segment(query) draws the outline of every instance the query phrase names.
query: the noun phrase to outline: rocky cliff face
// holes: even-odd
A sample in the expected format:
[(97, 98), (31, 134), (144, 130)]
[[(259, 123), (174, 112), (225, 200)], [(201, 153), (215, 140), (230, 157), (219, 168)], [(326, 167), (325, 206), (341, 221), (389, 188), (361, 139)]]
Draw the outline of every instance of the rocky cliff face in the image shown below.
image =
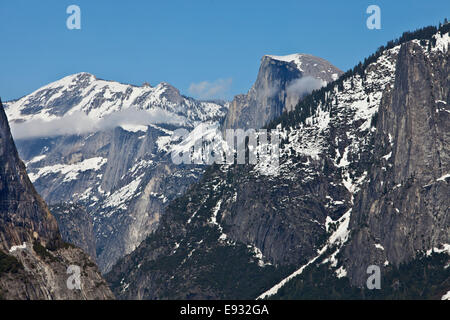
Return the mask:
[(0, 249), (7, 250), (14, 245), (26, 242), (31, 242), (38, 238), (45, 245), (58, 246), (61, 242), (56, 221), (49, 211), (46, 205), (37, 193), (29, 179), (24, 164), (19, 158), (16, 148), (11, 135), (8, 122), (1, 104), (0, 113), (0, 210), (0, 216), (2, 223), (0, 226)]
[(67, 242), (69, 242), (80, 248), (90, 256), (93, 261), (96, 261), (96, 244), (92, 217), (87, 213), (86, 208), (79, 204), (74, 204), (69, 202), (50, 206), (49, 210), (56, 220), (57, 220), (62, 239)]
[(307, 267), (327, 268), (337, 279), (348, 277), (354, 286), (364, 283), (368, 264), (379, 264), (384, 267), (412, 260), (418, 250), (422, 253), (432, 250), (447, 251), (449, 238), (448, 201), (448, 107), (449, 101), (448, 64), (449, 24), (438, 31), (434, 28), (426, 28), (415, 33), (407, 33), (400, 40), (390, 43), (337, 80), (302, 100), (293, 112), (284, 114), (271, 126), (281, 135), (279, 176), (263, 176), (260, 170), (266, 163), (249, 166), (240, 165), (211, 167), (199, 183), (190, 188), (186, 194), (169, 205), (157, 231), (143, 242), (134, 252), (120, 260), (107, 277), (118, 297), (146, 299), (167, 298), (251, 298), (272, 296), (290, 280), (297, 279)]
[(367, 277), (366, 269), (370, 265), (384, 266), (392, 264), (397, 266), (414, 258), (417, 254), (449, 243), (450, 237), (450, 157), (450, 114), (448, 106), (450, 99), (450, 68), (448, 51), (429, 51), (416, 42), (408, 42), (400, 50), (396, 66), (395, 81), (392, 87), (384, 93), (379, 112), (373, 165), (369, 174), (370, 179), (356, 196), (350, 227), (355, 232), (345, 251), (346, 264), (349, 276), (354, 284), (363, 285)]
[[(19, 158), (10, 131), (8, 122), (3, 107), (0, 101), (0, 266), (0, 296), (5, 299), (110, 299), (114, 297), (98, 271), (96, 266), (82, 250), (66, 245), (61, 239), (56, 221), (49, 211), (45, 203), (36, 192), (27, 175), (24, 164)], [(82, 272), (81, 277), (81, 289), (75, 290), (69, 289), (67, 285), (67, 270), (70, 265), (77, 265)]]
[(295, 54), (286, 56), (273, 56), (267, 55), (262, 58), (260, 67), (257, 78), (254, 84), (247, 94), (236, 96), (231, 103), (223, 125), (224, 129), (230, 128), (237, 129), (259, 129), (270, 121), (281, 115), (284, 110), (292, 110), (301, 98), (312, 91), (313, 89), (317, 89), (338, 78), (343, 73), (338, 69), (325, 60), (320, 58), (305, 54)]
[[(2, 265), (6, 262), (9, 270), (0, 273), (0, 298), (10, 300), (99, 300), (114, 299), (114, 296), (103, 278), (94, 262), (81, 249), (67, 245), (55, 250), (49, 250), (35, 243), (26, 242), (18, 247), (13, 248), (6, 254), (0, 251), (0, 260)], [(69, 270), (70, 265), (80, 267), (80, 289), (73, 287), (69, 288), (68, 283), (72, 283), (70, 277), (76, 274)]]

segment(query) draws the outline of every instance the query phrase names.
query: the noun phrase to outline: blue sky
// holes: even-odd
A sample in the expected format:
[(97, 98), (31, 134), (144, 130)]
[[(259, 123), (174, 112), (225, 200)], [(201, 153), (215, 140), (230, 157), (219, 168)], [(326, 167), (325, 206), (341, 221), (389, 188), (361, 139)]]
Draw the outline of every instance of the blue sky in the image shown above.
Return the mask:
[[(0, 95), (4, 101), (21, 97), (48, 83), (70, 74), (84, 71), (89, 72), (101, 78), (139, 85), (146, 81), (153, 85), (163, 81), (171, 83), (185, 95), (206, 97), (208, 88), (217, 97), (231, 99), (235, 94), (247, 92), (256, 77), (261, 57), (265, 54), (309, 53), (326, 59), (344, 71), (352, 67), (387, 41), (400, 36), (402, 32), (431, 24), (436, 25), (446, 17), (450, 18), (450, 0), (424, 1), (365, 1), (357, 0), (335, 1), (304, 1), (294, 0), (276, 1), (230, 0), (140, 1), (66, 0), (28, 1), (0, 1)], [(381, 7), (381, 30), (369, 30), (366, 26), (366, 9), (371, 3)], [(67, 15), (66, 8), (73, 3), (81, 8), (81, 30), (67, 30), (66, 25)]]

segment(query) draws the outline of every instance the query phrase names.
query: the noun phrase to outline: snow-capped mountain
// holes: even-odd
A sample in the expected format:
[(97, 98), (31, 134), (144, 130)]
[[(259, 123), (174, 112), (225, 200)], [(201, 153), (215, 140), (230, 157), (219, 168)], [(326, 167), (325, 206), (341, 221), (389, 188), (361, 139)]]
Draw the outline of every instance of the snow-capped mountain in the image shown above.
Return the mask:
[[(119, 298), (158, 299), (244, 299), (265, 298), (277, 295), (286, 298), (304, 295), (317, 299), (318, 290), (323, 287), (329, 297), (342, 292), (344, 298), (355, 291), (357, 297), (389, 297), (391, 290), (400, 287), (405, 297), (413, 297), (417, 290), (434, 297), (448, 293), (448, 255), (431, 257), (433, 252), (448, 253), (450, 225), (448, 217), (449, 200), (450, 144), (448, 133), (450, 121), (449, 62), (450, 24), (440, 28), (428, 27), (412, 33), (405, 33), (399, 40), (391, 42), (335, 81), (303, 99), (292, 112), (286, 113), (269, 124), (269, 128), (279, 131), (281, 136), (279, 176), (262, 176), (259, 166), (213, 166), (184, 196), (170, 203), (155, 233), (150, 236), (132, 253), (120, 261), (107, 276)], [(386, 291), (370, 292), (358, 291), (365, 283), (369, 265), (380, 266)], [(427, 289), (416, 287), (424, 273), (422, 254), (430, 256), (426, 261), (436, 280), (426, 278)], [(415, 279), (398, 277), (398, 267), (409, 262)], [(298, 288), (305, 288), (305, 292), (297, 292)]]
[[(180, 196), (189, 185), (198, 179), (202, 172), (202, 166), (174, 166), (170, 158), (172, 131), (178, 128), (193, 129), (200, 124), (207, 123), (218, 126), (227, 109), (227, 105), (198, 101), (181, 95), (178, 90), (166, 83), (162, 83), (153, 88), (147, 84), (140, 87), (109, 81), (100, 80), (88, 73), (78, 73), (49, 84), (18, 100), (6, 103), (6, 109), (21, 157), (25, 160), (30, 178), (38, 191), (51, 206), (59, 223), (71, 223), (58, 210), (67, 211), (68, 204), (73, 203), (77, 210), (76, 217), (84, 217), (80, 212), (84, 208), (92, 218), (96, 244), (86, 243), (85, 239), (92, 239), (91, 235), (70, 239), (90, 252), (95, 247), (100, 268), (104, 271), (109, 269), (117, 259), (130, 252), (150, 233), (155, 229), (166, 204), (176, 196)], [(78, 230), (88, 232), (93, 228), (86, 228)], [(75, 234), (69, 230), (62, 235)]]
[(267, 55), (262, 59), (268, 58), (273, 60), (280, 61), (295, 65), (297, 69), (301, 72), (303, 76), (309, 76), (313, 77), (318, 78), (328, 83), (336, 80), (343, 72), (332, 65), (327, 61), (325, 59), (307, 54), (295, 53), (297, 54), (292, 54), (283, 56), (271, 55)]
[(94, 75), (84, 72), (65, 77), (41, 88), (32, 93), (17, 100), (6, 104), (6, 111), (10, 122), (13, 123), (34, 120), (50, 121), (79, 112), (83, 113), (93, 120), (97, 120), (118, 112), (128, 110), (144, 110), (150, 114), (149, 119), (156, 123), (172, 121), (177, 124), (192, 125), (197, 121), (205, 121), (215, 118), (221, 118), (224, 113), (224, 108), (216, 103), (202, 102), (181, 95), (179, 91), (168, 83), (160, 83), (155, 88), (147, 84), (137, 86), (98, 79)]
[(300, 99), (314, 90), (318, 89), (335, 80), (343, 73), (337, 68), (327, 61), (321, 58), (306, 54), (293, 54), (285, 56), (266, 55), (262, 57), (258, 74), (255, 82), (248, 93), (236, 96), (232, 102), (224, 122), (224, 128), (257, 129), (262, 127), (272, 120), (281, 115), (283, 111), (292, 110), (297, 104)]

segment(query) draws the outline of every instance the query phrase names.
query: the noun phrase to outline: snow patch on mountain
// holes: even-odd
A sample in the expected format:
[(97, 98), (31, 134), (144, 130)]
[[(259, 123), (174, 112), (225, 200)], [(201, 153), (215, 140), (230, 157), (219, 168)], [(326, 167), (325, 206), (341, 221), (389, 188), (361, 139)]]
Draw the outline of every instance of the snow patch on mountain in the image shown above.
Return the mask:
[(34, 157), (25, 163), (27, 165), (40, 162), (42, 160), (46, 158), (46, 156), (44, 153), (43, 155), (39, 155)]
[(126, 131), (137, 133), (138, 132), (146, 132), (147, 130), (147, 126), (141, 125), (136, 125), (124, 124), (126, 125), (121, 125), (121, 128), (125, 130)]
[[(306, 264), (301, 267), (293, 273), (265, 292), (256, 299), (263, 299), (267, 298), (276, 294), (281, 287), (282, 287), (288, 282), (295, 277), (303, 273), (306, 267), (307, 267), (313, 263), (318, 259), (331, 247), (337, 245), (341, 246), (348, 240), (349, 230), (348, 226), (349, 226), (350, 217), (351, 209), (338, 220), (339, 224), (338, 228), (329, 238), (325, 246), (318, 250), (318, 255), (313, 258)], [(342, 275), (344, 271), (342, 269), (339, 274)], [(336, 255), (337, 251), (333, 254)]]
[(27, 243), (25, 242), (24, 241), (22, 245), (16, 245), (12, 246), (9, 250), (9, 253), (12, 253), (18, 250), (23, 250), (27, 248)]
[(289, 55), (282, 56), (270, 55), (266, 55), (269, 57), (275, 60), (282, 61), (290, 63), (290, 62), (294, 62), (299, 70), (302, 71), (304, 70), (301, 68), (302, 64), (302, 59), (303, 55), (301, 54), (291, 54)]
[(76, 179), (79, 173), (84, 172), (89, 170), (98, 171), (102, 166), (106, 164), (107, 159), (100, 157), (95, 157), (93, 158), (87, 159), (77, 163), (64, 165), (65, 164), (58, 164), (50, 166), (46, 166), (39, 169), (37, 173), (32, 173), (32, 172), (28, 174), (31, 182), (35, 182), (39, 178), (52, 174), (60, 174), (64, 176), (62, 183), (63, 182), (69, 182)]
[(113, 207), (119, 209), (126, 209), (126, 202), (130, 200), (132, 197), (136, 196), (136, 191), (138, 188), (144, 175), (142, 175), (133, 180), (128, 184), (119, 189), (110, 195), (104, 203), (102, 208)]

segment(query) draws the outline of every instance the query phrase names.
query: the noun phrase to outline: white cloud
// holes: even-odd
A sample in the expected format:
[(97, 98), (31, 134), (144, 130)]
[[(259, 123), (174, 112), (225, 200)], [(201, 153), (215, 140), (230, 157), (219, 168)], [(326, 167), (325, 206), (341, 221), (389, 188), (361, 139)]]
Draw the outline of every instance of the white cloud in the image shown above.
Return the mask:
[(310, 76), (306, 76), (295, 80), (290, 83), (286, 90), (287, 94), (292, 95), (296, 95), (300, 98), (307, 94), (311, 93), (314, 90), (321, 88), (321, 87), (326, 85), (326, 82), (320, 79), (315, 78)]
[(64, 135), (81, 134), (111, 129), (123, 125), (147, 125), (155, 123), (160, 123), (183, 124), (184, 117), (179, 117), (161, 109), (147, 110), (126, 109), (106, 116), (100, 119), (95, 119), (91, 118), (81, 111), (76, 112), (51, 121), (35, 120), (19, 123), (10, 123), (12, 134), (15, 139), (23, 139), (41, 137), (48, 137)]
[(218, 79), (212, 82), (206, 81), (201, 82), (197, 83), (192, 83), (189, 88), (189, 93), (193, 95), (198, 98), (203, 99), (225, 98), (225, 97), (231, 86), (232, 82), (231, 77), (226, 79)]

